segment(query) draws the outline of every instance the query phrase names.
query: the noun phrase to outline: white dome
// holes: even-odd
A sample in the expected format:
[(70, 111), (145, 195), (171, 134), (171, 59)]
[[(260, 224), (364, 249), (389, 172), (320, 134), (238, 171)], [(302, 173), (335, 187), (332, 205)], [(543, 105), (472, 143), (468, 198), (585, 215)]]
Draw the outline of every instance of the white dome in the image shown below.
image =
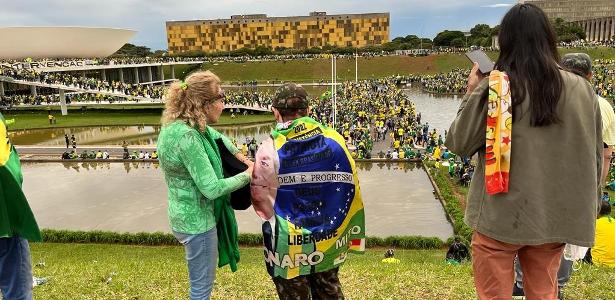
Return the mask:
[(72, 27), (5, 27), (0, 29), (0, 59), (45, 58), (83, 58), (106, 57), (112, 54), (120, 48), (126, 43), (135, 35), (136, 31), (124, 29), (104, 28)]

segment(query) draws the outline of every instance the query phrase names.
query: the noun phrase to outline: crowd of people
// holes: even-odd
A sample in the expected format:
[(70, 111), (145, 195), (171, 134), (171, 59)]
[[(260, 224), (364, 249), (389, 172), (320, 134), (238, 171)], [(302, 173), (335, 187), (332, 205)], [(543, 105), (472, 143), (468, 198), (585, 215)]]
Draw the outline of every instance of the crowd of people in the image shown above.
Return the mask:
[[(447, 73), (443, 73), (432, 75), (419, 75), (397, 76), (398, 82), (420, 83), (424, 91), (435, 94), (450, 95), (464, 95), (467, 89), (466, 82), (470, 69), (455, 69)], [(609, 59), (599, 59), (594, 61), (592, 84), (596, 93), (605, 98), (615, 100), (615, 60)]]
[[(150, 85), (125, 83), (117, 81), (105, 81), (89, 77), (77, 77), (67, 73), (49, 73), (45, 72), (41, 73), (31, 69), (0, 68), (0, 74), (13, 79), (39, 82), (52, 85), (57, 85), (82, 89), (108, 92), (112, 94), (98, 94), (91, 96), (76, 94), (67, 94), (66, 99), (67, 103), (82, 101), (93, 101), (97, 103), (101, 103), (105, 102), (112, 103), (120, 101), (122, 97), (114, 96), (114, 94), (129, 96), (149, 98), (153, 101), (162, 100), (167, 87)], [(228, 90), (226, 94), (227, 105), (241, 105), (255, 107), (269, 107), (273, 95), (269, 92), (265, 91), (249, 90), (234, 91)], [(27, 94), (18, 94), (0, 96), (0, 106), (10, 107), (22, 104), (31, 105), (46, 105), (59, 102), (59, 95), (55, 94), (40, 94), (35, 95)], [(256, 82), (248, 82), (245, 86), (254, 86)], [(133, 100), (138, 102), (138, 99)]]
[(432, 75), (426, 75), (409, 78), (411, 82), (419, 82), (422, 86), (424, 90), (430, 93), (450, 95), (451, 94), (464, 94), (466, 91), (466, 81), (469, 74), (469, 69), (455, 69), (447, 73), (443, 73)]
[(160, 99), (164, 96), (165, 87), (145, 84), (134, 84), (117, 81), (105, 81), (90, 77), (79, 76), (74, 76), (66, 72), (58, 72), (54, 73), (46, 72), (42, 72), (32, 69), (21, 69), (5, 67), (0, 67), (0, 75), (12, 78), (12, 79), (43, 83), (58, 86), (64, 86), (68, 88), (76, 88), (89, 90), (102, 91), (125, 96), (142, 97), (154, 99)]
[[(110, 154), (107, 150), (85, 150), (79, 153), (75, 150), (69, 150), (71, 151), (66, 151), (61, 155), (61, 159), (65, 160), (76, 159), (102, 160), (106, 160), (113, 159)], [(133, 150), (132, 153), (124, 152), (122, 159), (143, 160), (158, 159), (157, 151), (154, 150), (151, 154), (147, 151), (139, 151)]]
[(356, 82), (345, 82), (337, 88), (336, 93), (337, 112), (335, 121), (332, 116), (331, 94), (327, 92), (320, 97), (312, 97), (311, 102), (311, 117), (320, 122), (335, 128), (340, 135), (344, 137), (353, 157), (359, 159), (381, 158), (386, 159), (447, 159), (454, 156), (447, 151), (443, 145), (444, 136), (421, 119), (421, 115), (406, 94), (398, 87), (396, 78), (386, 78), (378, 80), (368, 80)]
[(615, 60), (612, 59), (608, 60), (602, 59), (604, 60), (595, 60), (593, 66), (593, 78), (594, 88), (597, 94), (603, 97), (608, 99), (615, 100)]
[[(258, 61), (275, 61), (305, 59), (330, 58), (332, 54), (328, 53), (288, 53), (286, 54), (245, 55), (205, 56), (172, 56), (168, 55), (139, 57), (126, 57), (118, 56), (102, 58), (46, 58), (36, 59), (36, 61), (45, 62), (54, 61), (85, 61), (89, 65), (125, 65), (148, 64), (157, 64), (179, 62), (235, 62)], [(334, 54), (339, 58), (350, 58), (356, 55), (360, 57), (372, 57), (398, 55), (416, 55), (447, 54), (454, 53), (461, 54), (471, 50), (478, 49), (486, 51), (498, 51), (497, 47), (482, 47), (478, 46), (464, 47), (452, 47), (432, 46), (434, 47), (423, 49), (400, 50), (394, 51), (382, 51), (376, 52), (364, 51), (348, 54)], [(579, 40), (570, 42), (560, 42), (557, 47), (568, 48), (584, 48), (607, 47), (615, 47), (615, 41), (592, 41)], [(24, 59), (0, 59), (0, 65), (10, 65), (20, 63), (30, 63), (35, 61), (29, 57)]]
[(615, 47), (615, 40), (596, 41), (576, 40), (578, 41), (564, 42), (563, 41), (558, 43), (558, 47), (565, 48), (586, 48), (607, 47)]
[[(83, 61), (90, 65), (127, 65), (150, 64), (158, 64), (178, 62), (206, 62), (210, 63), (223, 62), (271, 61), (276, 61), (326, 58), (330, 58), (332, 54), (324, 53), (296, 53), (293, 54), (246, 55), (210, 56), (176, 56), (136, 57), (117, 57), (95, 58), (67, 58), (61, 59), (47, 58), (37, 59), (37, 61), (45, 62), (54, 61), (52, 62), (63, 61)], [(356, 56), (369, 58), (370, 57), (397, 55), (393, 52), (373, 52), (366, 51), (349, 54), (334, 54), (339, 58), (348, 58)], [(0, 65), (11, 65), (21, 63), (30, 63), (34, 61), (30, 57), (22, 60), (9, 59), (0, 59)], [(439, 48), (433, 53), (441, 53), (443, 48)]]

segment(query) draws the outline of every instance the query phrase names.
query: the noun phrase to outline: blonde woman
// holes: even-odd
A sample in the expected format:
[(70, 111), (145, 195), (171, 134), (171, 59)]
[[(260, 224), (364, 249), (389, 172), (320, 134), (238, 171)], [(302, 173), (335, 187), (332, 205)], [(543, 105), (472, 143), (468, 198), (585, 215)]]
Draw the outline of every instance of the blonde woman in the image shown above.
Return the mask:
[[(239, 255), (237, 244), (237, 228), (234, 213), (229, 203), (230, 193), (250, 183), (253, 163), (243, 156), (228, 138), (209, 126), (217, 122), (224, 108), (225, 97), (220, 85), (220, 79), (210, 71), (199, 71), (188, 76), (184, 82), (177, 82), (171, 85), (168, 92), (162, 119), (163, 126), (159, 135), (157, 148), (160, 162), (168, 189), (168, 213), (171, 230), (180, 243), (184, 245), (190, 280), (190, 299), (209, 299), (215, 278), (216, 264), (219, 255), (218, 267), (230, 264), (235, 271)], [(219, 148), (216, 142), (220, 138), (222, 144), (241, 161), (248, 165), (248, 170), (232, 177), (224, 178)]]

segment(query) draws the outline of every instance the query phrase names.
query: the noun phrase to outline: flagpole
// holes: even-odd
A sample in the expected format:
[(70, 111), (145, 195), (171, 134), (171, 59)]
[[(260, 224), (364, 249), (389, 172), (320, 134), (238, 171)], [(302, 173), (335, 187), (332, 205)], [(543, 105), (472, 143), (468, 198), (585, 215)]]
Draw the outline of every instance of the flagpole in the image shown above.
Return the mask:
[[(331, 60), (331, 102), (334, 107), (334, 56), (332, 53)], [(335, 126), (334, 124), (335, 116), (333, 116), (333, 127)], [(333, 111), (335, 109), (332, 109), (332, 113)]]
[(337, 98), (337, 59), (334, 55), (334, 91), (333, 98), (334, 108), (333, 112), (334, 120), (333, 129), (336, 129), (337, 113), (337, 104), (336, 106)]
[(358, 54), (359, 53), (355, 52), (355, 82), (358, 82)]

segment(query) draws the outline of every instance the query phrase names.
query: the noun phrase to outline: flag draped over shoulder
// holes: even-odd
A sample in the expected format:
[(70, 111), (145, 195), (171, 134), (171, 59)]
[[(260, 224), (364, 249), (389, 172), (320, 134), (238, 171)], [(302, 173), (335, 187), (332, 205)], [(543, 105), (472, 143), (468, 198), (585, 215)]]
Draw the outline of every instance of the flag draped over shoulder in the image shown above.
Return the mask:
[(279, 159), (278, 180), (279, 184), (274, 205), (275, 217), (263, 225), (266, 252), (265, 257), (267, 269), (270, 275), (287, 279), (329, 270), (337, 267), (344, 263), (348, 252), (362, 253), (365, 247), (365, 224), (364, 211), (355, 164), (345, 146), (344, 139), (334, 130), (322, 125), (310, 118), (304, 117), (294, 121), (290, 127), (281, 129), (277, 128), (272, 132), (273, 143)]
[(509, 189), (509, 179), (512, 139), (512, 102), (511, 98), (509, 77), (506, 73), (495, 70), (490, 73), (489, 80), (488, 111), (486, 129), (486, 149), (485, 184), (487, 193), (490, 195), (501, 193), (507, 193)]
[(31, 241), (38, 241), (42, 240), (38, 226), (24, 194), (21, 185), (23, 181), (19, 157), (9, 139), (7, 130), (3, 116), (0, 113), (0, 237), (20, 236)]

